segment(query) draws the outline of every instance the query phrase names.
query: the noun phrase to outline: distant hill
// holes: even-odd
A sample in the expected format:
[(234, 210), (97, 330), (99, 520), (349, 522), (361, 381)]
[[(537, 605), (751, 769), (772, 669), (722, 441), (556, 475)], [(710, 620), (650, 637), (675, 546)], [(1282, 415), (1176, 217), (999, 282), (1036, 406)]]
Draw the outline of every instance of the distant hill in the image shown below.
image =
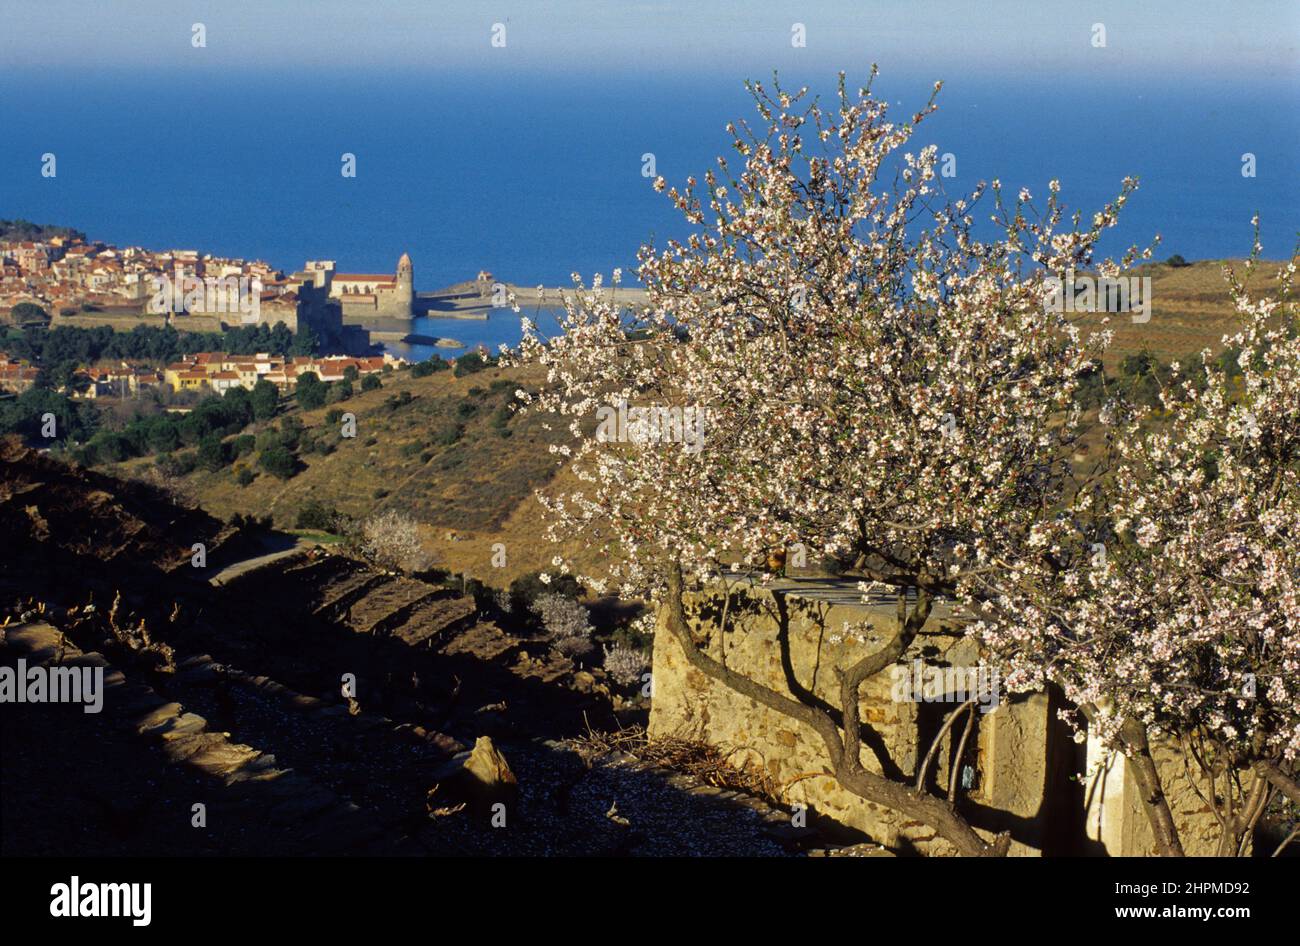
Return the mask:
[[(458, 379), (449, 370), (419, 379), (406, 370), (383, 376), (383, 387), (327, 407), (304, 411), (292, 405), (286, 413), (305, 424), (297, 454), (304, 468), (287, 481), (262, 473), (249, 486), (238, 486), (230, 469), (207, 474), (198, 471), (184, 481), (206, 509), (223, 517), (237, 511), (259, 515), (272, 514), (278, 526), (292, 527), (299, 508), (311, 500), (356, 518), (394, 506), (435, 527), (482, 529), (497, 525), (520, 501), (549, 479), (557, 466), (547, 444), (558, 439), (557, 432), (544, 432), (540, 418), (514, 416), (509, 409), (514, 391), (524, 383), (517, 371), (490, 369)], [(340, 422), (326, 419), (331, 409), (356, 415), (356, 438), (340, 437)]]
[(11, 220), (0, 219), (0, 241), (16, 242), (21, 241), (41, 242), (56, 237), (85, 240), (86, 234), (73, 228), (44, 224), (38, 224), (19, 218)]

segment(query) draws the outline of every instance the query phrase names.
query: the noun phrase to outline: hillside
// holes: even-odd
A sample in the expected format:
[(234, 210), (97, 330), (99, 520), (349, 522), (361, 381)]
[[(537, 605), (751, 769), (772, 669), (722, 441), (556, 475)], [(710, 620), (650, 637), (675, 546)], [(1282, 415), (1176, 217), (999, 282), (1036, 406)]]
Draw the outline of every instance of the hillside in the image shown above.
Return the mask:
[[(223, 521), (234, 515), (271, 517), (278, 528), (294, 528), (300, 512), (313, 503), (356, 521), (391, 507), (414, 517), (423, 525), (423, 541), (439, 566), (503, 587), (520, 575), (548, 568), (558, 550), (582, 564), (584, 556), (576, 545), (555, 546), (544, 539), (543, 511), (533, 495), (537, 489), (570, 481), (547, 448), (564, 434), (553, 420), (533, 415), (517, 416), (510, 410), (516, 389), (540, 384), (541, 370), (492, 367), (461, 378), (446, 370), (418, 378), (410, 369), (383, 375), (381, 389), (357, 394), (335, 405), (304, 411), (287, 399), (277, 419), (248, 428), (254, 435), (301, 423), (297, 449), (299, 472), (285, 480), (257, 470), (255, 453), (213, 473), (200, 469), (180, 477), (163, 476), (150, 458), (121, 464), (121, 472), (160, 485), (194, 501)], [(1127, 314), (1110, 317), (1116, 340), (1106, 360), (1109, 372), (1126, 356), (1147, 350), (1164, 362), (1205, 348), (1220, 349), (1222, 336), (1234, 327), (1220, 263), (1207, 261), (1180, 268), (1158, 263), (1142, 270), (1152, 277), (1153, 313), (1149, 323), (1137, 324)], [(356, 415), (356, 438), (340, 437), (340, 421), (328, 418), (343, 410)], [(1277, 264), (1264, 264), (1250, 282), (1255, 290), (1269, 288)], [(493, 544), (506, 545), (506, 567), (492, 567)], [(252, 482), (241, 486), (236, 477), (242, 469), (256, 475)], [(1097, 327), (1101, 320), (1088, 315), (1083, 324)]]
[[(419, 377), (411, 369), (383, 374), (380, 387), (310, 411), (286, 399), (275, 417), (254, 423), (225, 441), (292, 442), (297, 469), (285, 479), (257, 466), (260, 445), (210, 469), (169, 476), (152, 456), (87, 471), (8, 441), (0, 442), (0, 536), (10, 553), (0, 583), (0, 663), (22, 659), (101, 665), (122, 689), (101, 717), (17, 709), (3, 718), (5, 822), (24, 826), (4, 838), (5, 852), (83, 851), (89, 853), (267, 853), (782, 853), (752, 813), (773, 824), (788, 818), (754, 797), (720, 802), (676, 774), (622, 756), (582, 756), (582, 733), (635, 721), (644, 710), (633, 692), (561, 652), (516, 614), (476, 598), (453, 578), (399, 576), (333, 550), (331, 537), (307, 528), (304, 542), (249, 525), (247, 516), (290, 530), (313, 505), (355, 520), (392, 508), (417, 518), (436, 566), (505, 589), (514, 578), (548, 567), (557, 550), (583, 564), (576, 547), (548, 544), (535, 490), (575, 482), (547, 448), (564, 434), (553, 419), (510, 412), (513, 391), (540, 383), (540, 370), (489, 368), (458, 378), (450, 369)], [(1145, 349), (1166, 360), (1218, 342), (1232, 324), (1216, 266), (1153, 267), (1155, 312), (1146, 326), (1118, 318), (1115, 359)], [(493, 739), (520, 781), (521, 830), (496, 834), (451, 800), (427, 794), (482, 735)], [(217, 827), (199, 837), (177, 831), (192, 797), (207, 798)], [(357, 676), (360, 698), (344, 702), (337, 684), (343, 673)], [(202, 541), (210, 554), (206, 571), (190, 567), (191, 544)], [(630, 831), (606, 815), (612, 798), (637, 827)], [(356, 437), (341, 436), (342, 411), (356, 416)], [(494, 544), (505, 545), (506, 567), (492, 567)], [(54, 783), (68, 788), (56, 799), (39, 787)]]
[[(1223, 335), (1235, 331), (1234, 315), (1221, 267), (1228, 262), (1243, 276), (1243, 260), (1203, 261), (1179, 267), (1161, 263), (1137, 268), (1133, 273), (1151, 276), (1152, 311), (1149, 323), (1136, 324), (1129, 315), (1113, 315), (1109, 324), (1114, 332), (1114, 343), (1106, 358), (1107, 370), (1112, 370), (1124, 356), (1147, 351), (1164, 361), (1185, 357), (1206, 347), (1219, 351)], [(1264, 261), (1246, 284), (1253, 292), (1262, 293), (1275, 289), (1275, 273), (1284, 264)], [(1089, 315), (1082, 323), (1096, 328), (1100, 319)]]
[[(393, 574), (321, 548), (303, 548), (223, 581), (221, 569), (191, 567), (191, 542), (204, 541), (229, 562), (257, 552), (254, 530), (227, 526), (148, 488), (54, 461), (9, 439), (0, 443), (0, 540), (11, 553), (0, 581), (0, 665), (102, 668), (105, 695), (98, 713), (70, 704), (17, 703), (1, 713), (0, 851), (7, 855), (513, 854), (785, 854), (769, 832), (789, 817), (758, 798), (722, 789), (574, 737), (614, 726), (619, 688), (597, 668), (585, 669), (506, 615), (488, 615), (454, 587)], [(473, 753), (501, 753), (513, 776), (484, 790), (461, 776)], [(501, 798), (509, 806), (511, 831), (494, 830), (482, 808), (486, 798)], [(207, 825), (192, 824), (194, 800), (202, 799)], [(354, 679), (355, 699), (340, 694), (340, 679)], [(610, 819), (613, 802), (627, 817)]]
[[(303, 411), (289, 398), (275, 420), (248, 427), (254, 435), (300, 423), (297, 473), (286, 480), (257, 470), (255, 453), (213, 473), (200, 469), (179, 477), (165, 475), (150, 457), (118, 464), (118, 472), (158, 486), (194, 502), (223, 521), (235, 515), (271, 518), (278, 528), (292, 529), (302, 509), (314, 503), (355, 520), (395, 507), (423, 524), (425, 540), (438, 565), (503, 585), (524, 572), (541, 568), (556, 552), (541, 540), (541, 524), (533, 493), (560, 471), (555, 457), (546, 449), (562, 435), (557, 429), (545, 430), (548, 420), (536, 415), (515, 416), (509, 409), (516, 389), (536, 383), (542, 375), (535, 369), (490, 368), (458, 379), (449, 370), (418, 378), (408, 370), (384, 375), (381, 389), (361, 393), (335, 405)], [(356, 437), (340, 436), (341, 420), (327, 420), (333, 411), (355, 414)], [(507, 569), (492, 570), (490, 544), (501, 540), (507, 544)], [(241, 486), (237, 479), (240, 469), (257, 474), (251, 483)]]
[(0, 218), (0, 241), (46, 241), (55, 237), (61, 237), (73, 240), (85, 240), (86, 236), (84, 232), (68, 227), (46, 224), (37, 224), (21, 218), (10, 220)]

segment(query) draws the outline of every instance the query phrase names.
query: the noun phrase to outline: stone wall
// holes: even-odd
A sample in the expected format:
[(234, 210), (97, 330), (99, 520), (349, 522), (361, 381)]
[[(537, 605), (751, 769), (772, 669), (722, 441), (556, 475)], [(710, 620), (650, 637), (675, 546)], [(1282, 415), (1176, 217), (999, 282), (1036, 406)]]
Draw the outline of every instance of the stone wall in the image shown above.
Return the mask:
[(394, 291), (388, 291), (382, 294), (369, 294), (354, 296), (345, 295), (336, 297), (336, 301), (340, 303), (344, 322), (348, 324), (369, 325), (377, 322), (396, 321), (404, 323), (408, 329), (413, 318), (412, 299)]
[[(1085, 783), (1088, 755), (1058, 716), (1064, 700), (1056, 691), (1009, 700), (979, 715), (960, 762), (953, 760), (965, 720), (942, 740), (930, 783), (933, 791), (945, 796), (953, 764), (969, 783), (959, 791), (959, 810), (984, 837), (1010, 830), (1012, 856), (1048, 854), (1147, 854), (1152, 848), (1151, 834), (1132, 779), (1121, 764)], [(762, 766), (782, 789), (782, 799), (857, 829), (894, 851), (944, 855), (956, 852), (929, 827), (845, 791), (829, 775), (825, 746), (809, 727), (749, 700), (689, 666), (662, 613), (654, 647), (651, 735), (697, 738), (730, 750), (735, 763)], [(687, 616), (699, 646), (734, 670), (782, 694), (838, 711), (838, 671), (891, 638), (897, 623), (894, 605), (864, 606), (852, 582), (778, 582), (767, 588), (746, 584), (734, 587), (722, 634), (722, 586), (687, 597)], [(865, 736), (861, 762), (868, 769), (910, 783), (943, 718), (962, 701), (956, 693), (943, 694), (939, 700), (898, 700), (892, 670), (864, 683), (859, 714), (876, 736)], [(963, 639), (950, 612), (938, 606), (897, 667), (976, 667), (979, 659), (972, 642)], [(1159, 746), (1155, 751), (1190, 853), (1201, 850), (1215, 834), (1213, 818), (1186, 785), (1180, 760)], [(845, 624), (871, 627), (874, 638), (863, 642), (845, 636)]]
[[(1136, 782), (1125, 759), (1118, 755), (1106, 756), (1094, 740), (1088, 743), (1089, 772), (1086, 797), (1088, 837), (1109, 853), (1136, 856), (1154, 856), (1157, 852), (1155, 840)], [(1210, 787), (1201, 779), (1200, 784), (1193, 786), (1179, 750), (1169, 742), (1152, 740), (1151, 750), (1185, 853), (1189, 856), (1216, 856), (1221, 831), (1218, 822), (1206, 801)], [(1242, 774), (1242, 783), (1249, 784), (1251, 776)]]
[[(129, 332), (137, 326), (164, 328), (167, 324), (166, 316), (138, 310), (124, 309), (114, 309), (94, 312), (79, 312), (66, 316), (57, 314), (52, 317), (51, 326), (56, 328), (61, 326), (91, 329), (107, 326), (117, 332)], [(188, 314), (174, 318), (173, 324), (178, 331), (201, 332), (223, 332), (222, 316)], [(238, 312), (235, 317), (237, 325)]]

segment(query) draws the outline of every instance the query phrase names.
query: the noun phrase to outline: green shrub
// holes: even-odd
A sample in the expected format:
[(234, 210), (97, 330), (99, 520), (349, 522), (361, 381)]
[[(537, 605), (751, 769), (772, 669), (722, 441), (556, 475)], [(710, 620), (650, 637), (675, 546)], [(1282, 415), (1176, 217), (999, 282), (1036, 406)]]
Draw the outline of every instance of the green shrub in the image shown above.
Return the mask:
[(302, 439), (304, 431), (304, 425), (299, 417), (286, 417), (281, 423), (280, 432), (278, 436), (279, 443), (288, 450), (292, 451), (297, 449)]
[(9, 309), (11, 318), (15, 323), (30, 321), (40, 321), (49, 319), (48, 311), (36, 304), (29, 302), (21, 302)]
[(403, 390), (386, 398), (385, 403), (386, 408), (391, 411), (395, 410), (412, 402), (414, 399), (410, 391)]
[(509, 587), (509, 594), (513, 611), (517, 614), (526, 614), (537, 597), (543, 594), (557, 594), (573, 599), (580, 597), (583, 591), (582, 587), (573, 576), (550, 574), (550, 584), (541, 581), (540, 572), (534, 572), (515, 579)]
[(200, 441), (197, 454), (197, 460), (199, 467), (209, 472), (217, 472), (227, 464), (228, 459), (225, 445), (217, 434), (207, 434)]
[(94, 467), (99, 461), (95, 447), (90, 444), (86, 444), (79, 447), (72, 448), (71, 455), (74, 461), (78, 464), (85, 467)]
[(337, 510), (313, 499), (302, 507), (298, 512), (295, 522), (295, 529), (311, 529), (329, 532), (334, 532), (341, 517)]
[(277, 412), (279, 400), (279, 391), (275, 384), (263, 378), (257, 381), (251, 393), (250, 400), (256, 420), (263, 421), (273, 418)]
[(295, 399), (302, 410), (311, 410), (324, 406), (327, 395), (327, 386), (323, 384), (314, 372), (305, 372), (298, 376), (295, 392)]
[(444, 446), (449, 446), (459, 441), (463, 434), (464, 430), (463, 426), (459, 424), (446, 424), (439, 428), (432, 436), (432, 441), (435, 445)]
[(180, 446), (180, 436), (175, 422), (170, 416), (163, 415), (141, 422), (147, 447), (149, 451), (156, 453), (168, 453)]
[(456, 359), (454, 373), (455, 377), (463, 377), (483, 370), (491, 365), (490, 359), (486, 359), (477, 352), (470, 352)]
[(236, 459), (240, 458), (253, 452), (256, 446), (256, 437), (251, 434), (242, 434), (235, 438), (231, 445), (233, 456)]
[(289, 479), (297, 473), (298, 462), (292, 453), (282, 445), (273, 445), (262, 451), (258, 458), (258, 466), (267, 472), (282, 479)]
[(1106, 375), (1100, 362), (1095, 362), (1079, 374), (1079, 386), (1076, 391), (1076, 401), (1082, 408), (1091, 408), (1100, 407), (1106, 399)]
[(193, 451), (185, 451), (178, 454), (162, 454), (156, 462), (159, 468), (166, 475), (172, 477), (183, 477), (194, 471), (197, 465), (197, 454)]
[(466, 458), (463, 450), (455, 447), (447, 451), (439, 461), (436, 468), (441, 471), (447, 471), (455, 468), (463, 463)]
[(98, 411), (90, 404), (76, 401), (37, 385), (17, 397), (0, 401), (0, 433), (15, 433), (30, 441), (45, 446), (51, 445), (43, 434), (43, 414), (55, 413), (57, 436), (60, 441), (86, 441), (95, 431), (98, 424)]
[(246, 467), (240, 467), (236, 474), (236, 481), (239, 486), (244, 487), (248, 486), (254, 481), (255, 477), (251, 470)]
[(366, 374), (361, 380), (361, 391), (366, 392), (379, 389), (382, 385), (379, 375), (375, 374)]
[(100, 431), (94, 435), (87, 446), (93, 449), (96, 463), (112, 463), (121, 462), (135, 454), (130, 441), (121, 434), (107, 431)]

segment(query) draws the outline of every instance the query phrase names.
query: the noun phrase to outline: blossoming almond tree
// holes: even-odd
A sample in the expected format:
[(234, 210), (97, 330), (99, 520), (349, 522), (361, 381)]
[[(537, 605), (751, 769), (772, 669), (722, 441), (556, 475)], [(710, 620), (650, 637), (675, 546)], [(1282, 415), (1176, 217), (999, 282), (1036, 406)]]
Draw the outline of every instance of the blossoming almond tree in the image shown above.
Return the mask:
[[(1047, 679), (1061, 683), (1068, 698), (1086, 710), (1088, 732), (1129, 758), (1161, 854), (1180, 855), (1184, 848), (1149, 746), (1153, 733), (1174, 744), (1187, 762), (1187, 778), (1220, 823), (1219, 854), (1243, 853), (1252, 831), (1275, 792), (1300, 805), (1300, 441), (1300, 314), (1291, 295), (1295, 258), (1279, 271), (1279, 290), (1272, 298), (1252, 299), (1232, 269), (1225, 272), (1242, 328), (1224, 341), (1238, 356), (1239, 376), (1204, 351), (1200, 373), (1177, 370), (1155, 410), (1115, 404), (1114, 472), (1073, 499), (1067, 516), (1037, 524), (1032, 541), (1041, 554), (1024, 556), (1008, 573), (978, 578), (986, 621), (979, 629), (985, 643), (1011, 666), (1007, 686), (1034, 689)], [(1257, 265), (1258, 243), (1247, 269)]]
[[(562, 335), (548, 340), (527, 332), (521, 354), (549, 367), (547, 385), (524, 401), (567, 418), (573, 441), (555, 448), (578, 475), (581, 487), (545, 496), (555, 539), (582, 535), (609, 569), (582, 579), (595, 588), (648, 597), (666, 605), (669, 625), (694, 667), (758, 703), (805, 723), (822, 740), (833, 775), (847, 790), (930, 824), (964, 854), (1004, 854), (1010, 839), (979, 836), (948, 801), (870, 771), (862, 764), (858, 693), (867, 678), (886, 671), (924, 626), (937, 596), (954, 594), (968, 578), (1016, 559), (1044, 513), (1064, 501), (1081, 421), (1074, 392), (1106, 338), (1086, 338), (1066, 315), (1045, 313), (1048, 275), (1091, 266), (1113, 274), (1117, 264), (1094, 259), (1094, 247), (1136, 185), (1126, 180), (1118, 199), (1082, 227), (1079, 214), (1066, 221), (1055, 181), (1041, 211), (1027, 192), (1005, 203), (996, 180), (991, 189), (992, 239), (977, 237), (974, 216), (989, 187), (951, 203), (938, 192), (935, 148), (904, 152), (915, 129), (935, 108), (934, 100), (899, 123), (868, 88), (850, 94), (841, 75), (838, 101), (829, 109), (807, 95), (751, 84), (762, 126), (728, 126), (743, 165), (734, 171), (728, 160), (680, 191), (656, 180), (693, 228), (686, 241), (641, 249), (638, 275), (648, 292), (648, 307), (634, 314), (607, 300), (598, 283), (567, 303)], [(765, 568), (769, 551), (794, 543), (852, 562), (864, 588), (896, 589), (898, 625), (889, 641), (874, 641), (860, 628), (861, 658), (842, 674), (840, 709), (834, 713), (771, 690), (727, 668), (695, 644), (684, 617), (682, 595), (689, 585), (711, 581), (722, 569)], [(660, 425), (615, 445), (590, 434), (599, 409), (622, 403), (704, 411), (704, 445), (675, 443)]]

